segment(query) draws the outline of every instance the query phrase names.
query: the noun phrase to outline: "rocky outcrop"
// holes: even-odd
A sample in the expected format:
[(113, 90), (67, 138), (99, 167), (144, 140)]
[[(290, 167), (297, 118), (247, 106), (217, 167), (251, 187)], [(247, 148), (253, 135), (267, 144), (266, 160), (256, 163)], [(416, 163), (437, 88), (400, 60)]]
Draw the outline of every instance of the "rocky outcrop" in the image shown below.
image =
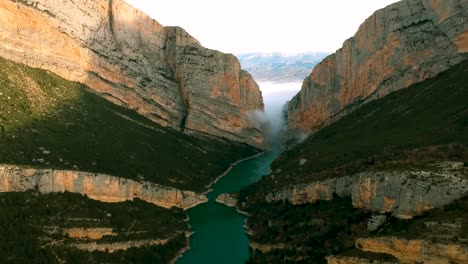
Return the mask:
[(85, 238), (87, 239), (98, 240), (104, 237), (105, 236), (115, 236), (119, 235), (115, 232), (114, 232), (113, 228), (87, 228), (78, 227), (74, 228), (64, 228), (61, 230), (63, 235), (67, 236), (70, 238), (76, 238), (81, 239)]
[(265, 200), (269, 202), (287, 200), (293, 204), (313, 203), (319, 200), (332, 200), (334, 193), (341, 197), (351, 196), (354, 207), (381, 213), (391, 213), (400, 219), (409, 219), (433, 208), (439, 208), (465, 196), (468, 194), (468, 169), (460, 162), (442, 162), (434, 165), (426, 170), (409, 170), (389, 171), (363, 172), (356, 175), (323, 180), (300, 185), (290, 186), (286, 188), (266, 195)]
[(216, 198), (216, 202), (223, 204), (229, 207), (235, 207), (237, 203), (237, 197), (236, 197), (231, 194), (230, 194), (224, 193), (226, 194), (221, 194)]
[(138, 182), (131, 180), (115, 177), (108, 175), (76, 171), (45, 169), (22, 168), (13, 166), (0, 166), (0, 192), (21, 192), (29, 190), (35, 190), (44, 194), (56, 192), (70, 192), (85, 195), (92, 199), (104, 202), (121, 202), (137, 198), (164, 208), (177, 207), (187, 209), (207, 201), (206, 196), (189, 191), (184, 191), (147, 182)]
[(248, 120), (248, 115), (251, 111), (263, 109), (262, 97), (257, 84), (249, 74), (241, 69), (239, 62), (233, 55), (203, 48), (199, 42), (182, 29), (177, 27), (165, 27), (129, 5), (122, 0), (84, 0), (68, 1), (46, 0), (8, 0), (0, 2), (0, 56), (30, 66), (49, 70), (66, 79), (81, 82), (112, 102), (133, 109), (159, 124), (188, 133), (201, 133), (246, 143), (261, 148), (265, 147), (263, 134)]
[(355, 257), (339, 256), (328, 256), (326, 259), (328, 264), (396, 264), (399, 262), (387, 261), (382, 261), (371, 259), (367, 259)]
[(443, 244), (433, 243), (423, 240), (410, 240), (392, 237), (379, 237), (377, 238), (364, 238), (356, 239), (356, 247), (364, 251), (368, 251), (378, 253), (383, 253), (392, 255), (398, 259), (402, 263), (424, 263), (431, 264), (468, 263), (468, 247), (465, 245), (447, 243), (449, 244)]
[(131, 248), (152, 247), (150, 246), (165, 245), (170, 239), (148, 239), (144, 240), (140, 240), (106, 243), (91, 242), (83, 243), (74, 243), (69, 246), (76, 248), (80, 250), (92, 252), (95, 251), (104, 252), (108, 252), (110, 253), (121, 250), (125, 251)]
[(249, 243), (249, 245), (253, 252), (258, 251), (259, 251), (263, 253), (267, 253), (273, 250), (278, 249), (283, 249), (288, 248), (287, 245), (286, 245), (282, 243), (272, 244), (263, 244), (252, 241), (252, 242)]
[(375, 231), (384, 224), (387, 220), (387, 216), (385, 215), (372, 215), (370, 219), (368, 220), (367, 227), (368, 231), (373, 232)]
[(342, 48), (323, 60), (320, 64), (315, 67), (309, 77), (305, 79), (300, 93), (289, 102), (287, 113), (289, 127), (293, 130), (298, 130), (303, 133), (312, 132), (324, 125), (328, 125), (366, 103), (434, 76), (448, 69), (463, 60), (468, 49), (468, 2), (464, 0), (403, 0), (376, 12), (361, 25), (355, 36), (345, 41)]

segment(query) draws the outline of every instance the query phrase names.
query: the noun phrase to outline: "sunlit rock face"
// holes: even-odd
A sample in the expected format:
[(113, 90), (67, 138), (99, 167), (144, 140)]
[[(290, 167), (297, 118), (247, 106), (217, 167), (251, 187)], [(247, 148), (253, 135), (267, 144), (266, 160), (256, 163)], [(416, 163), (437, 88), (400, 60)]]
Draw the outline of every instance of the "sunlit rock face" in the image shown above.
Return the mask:
[(187, 133), (201, 133), (245, 143), (261, 148), (265, 148), (265, 141), (262, 133), (251, 124), (247, 117), (249, 112), (263, 109), (262, 97), (257, 84), (249, 74), (241, 69), (239, 62), (233, 55), (207, 49), (201, 46), (199, 42), (180, 27), (165, 27), (121, 0), (83, 0), (71, 1), (49, 0), (9, 0), (0, 2), (0, 56), (30, 66), (49, 70), (67, 79), (83, 83), (107, 99), (117, 104), (133, 109), (157, 123)]
[(304, 133), (312, 132), (322, 126), (332, 123), (362, 105), (376, 99), (383, 97), (392, 92), (408, 87), (413, 84), (432, 77), (458, 63), (464, 59), (468, 48), (468, 2), (464, 0), (403, 0), (376, 12), (361, 25), (355, 36), (345, 41), (342, 48), (326, 58), (321, 63), (315, 67), (309, 77), (304, 80), (301, 91), (288, 105), (288, 123), (291, 129)]
[(77, 193), (88, 196), (91, 199), (106, 202), (121, 202), (137, 198), (164, 208), (177, 207), (187, 209), (207, 201), (206, 195), (196, 193), (163, 186), (147, 182), (138, 182), (131, 180), (114, 177), (109, 175), (92, 173), (78, 171), (43, 169), (24, 168), (4, 165), (0, 167), (0, 192), (22, 192), (30, 190), (35, 190), (44, 194), (58, 192), (68, 192)]

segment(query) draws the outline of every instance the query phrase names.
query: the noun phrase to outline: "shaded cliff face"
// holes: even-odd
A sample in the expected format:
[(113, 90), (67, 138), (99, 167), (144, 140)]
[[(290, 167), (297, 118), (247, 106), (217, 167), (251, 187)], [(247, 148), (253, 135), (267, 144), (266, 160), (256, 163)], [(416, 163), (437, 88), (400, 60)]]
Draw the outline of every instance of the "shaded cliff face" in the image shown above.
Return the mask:
[(456, 200), (468, 195), (468, 169), (461, 163), (453, 163), (447, 162), (434, 165), (425, 170), (412, 170), (365, 172), (350, 176), (319, 181), (301, 185), (291, 186), (279, 191), (270, 193), (264, 198), (268, 202), (287, 200), (292, 204), (313, 203), (320, 200), (332, 200), (334, 194), (341, 196), (351, 196), (353, 207), (379, 213), (391, 213), (395, 216), (402, 219), (410, 219), (415, 216), (421, 215), (434, 208), (440, 208)]
[(468, 2), (464, 0), (450, 0), (446, 1), (430, 0), (404, 0), (376, 12), (361, 25), (355, 36), (345, 41), (342, 48), (322, 61), (304, 81), (301, 91), (288, 105), (288, 122), (290, 127), (304, 133), (312, 132), (323, 125), (327, 125), (346, 115), (351, 111), (364, 104), (398, 90), (408, 87), (413, 84), (435, 76), (463, 60), (463, 54), (468, 51)]
[(123, 0), (95, 1), (84, 0), (69, 2), (50, 0), (11, 0), (0, 3), (0, 56), (31, 66), (49, 70), (64, 78), (85, 84), (112, 102), (133, 109), (161, 125), (183, 131), (202, 133), (250, 144), (259, 148), (265, 148), (264, 136), (248, 122), (247, 113), (257, 109), (263, 109), (262, 97), (257, 85), (250, 75), (241, 70), (238, 60), (234, 56), (203, 48), (199, 42), (182, 29), (177, 27), (164, 27), (141, 12), (126, 4)]
[(183, 209), (187, 209), (196, 205), (207, 201), (206, 196), (189, 191), (184, 191), (147, 182), (138, 182), (102, 174), (89, 173), (85, 172), (47, 169), (29, 169), (10, 166), (0, 166), (0, 192), (22, 192), (30, 190), (36, 190), (44, 194), (70, 192), (85, 195), (94, 200), (116, 203), (129, 200), (131, 201), (137, 198), (164, 208), (178, 207)]

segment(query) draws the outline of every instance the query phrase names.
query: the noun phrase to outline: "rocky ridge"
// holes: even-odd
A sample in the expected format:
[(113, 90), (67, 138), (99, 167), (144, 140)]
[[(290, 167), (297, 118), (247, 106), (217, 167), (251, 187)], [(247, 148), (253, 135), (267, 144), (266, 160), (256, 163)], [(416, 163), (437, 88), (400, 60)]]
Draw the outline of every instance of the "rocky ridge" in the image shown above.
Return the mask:
[(432, 209), (441, 207), (463, 197), (468, 194), (468, 182), (466, 169), (461, 162), (444, 162), (434, 165), (431, 169), (423, 170), (361, 172), (356, 175), (323, 180), (300, 185), (290, 186), (278, 191), (271, 192), (265, 196), (265, 200), (270, 203), (275, 201), (286, 200), (293, 204), (313, 203), (319, 200), (332, 200), (334, 194), (342, 197), (351, 196), (354, 207), (379, 213), (391, 213), (395, 216), (402, 219), (409, 219)]
[(263, 109), (261, 92), (250, 74), (242, 70), (238, 61), (233, 55), (203, 48), (198, 41), (180, 27), (165, 27), (129, 5), (122, 0), (100, 0), (96, 1), (84, 0), (73, 1), (41, 0), (8, 0), (0, 3), (0, 56), (33, 67), (49, 70), (66, 79), (83, 83), (110, 101), (134, 110), (161, 125), (188, 133), (201, 133), (247, 143), (259, 148), (265, 148), (264, 136), (248, 119), (248, 112)]
[(288, 105), (288, 123), (291, 129), (304, 133), (313, 132), (322, 126), (327, 125), (346, 115), (364, 104), (393, 92), (430, 78), (448, 69), (463, 60), (468, 49), (468, 2), (464, 0), (409, 0), (398, 2), (376, 12), (361, 25), (355, 36), (345, 41), (342, 48), (323, 60), (304, 81), (300, 93), (294, 97)]
[(79, 171), (44, 169), (22, 168), (14, 166), (4, 165), (0, 167), (0, 192), (22, 192), (30, 190), (36, 190), (43, 194), (62, 192), (78, 193), (87, 196), (91, 199), (111, 203), (127, 201), (137, 198), (164, 208), (178, 207), (183, 209), (187, 209), (207, 201), (206, 196), (189, 191), (184, 191), (147, 182), (137, 182), (132, 180), (124, 179), (103, 174), (91, 173)]

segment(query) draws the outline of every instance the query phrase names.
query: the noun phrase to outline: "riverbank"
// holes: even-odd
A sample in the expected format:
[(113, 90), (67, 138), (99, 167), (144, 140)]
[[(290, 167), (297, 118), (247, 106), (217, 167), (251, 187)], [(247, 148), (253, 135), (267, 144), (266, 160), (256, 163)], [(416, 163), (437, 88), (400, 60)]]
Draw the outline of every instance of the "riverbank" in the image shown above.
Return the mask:
[(275, 150), (256, 154), (236, 162), (212, 184), (210, 191), (206, 193), (208, 198), (208, 202), (186, 211), (190, 218), (189, 223), (191, 230), (195, 232), (190, 239), (190, 245), (191, 249), (183, 253), (176, 262), (177, 264), (194, 263), (218, 263), (222, 262), (227, 264), (232, 263), (242, 263), (248, 259), (250, 254), (248, 237), (243, 227), (245, 222), (246, 216), (232, 207), (231, 208), (216, 202), (216, 197), (221, 194), (237, 192), (256, 181), (270, 172), (270, 164), (276, 157), (279, 150)]
[(232, 163), (225, 172), (224, 172), (219, 176), (212, 182), (204, 187), (208, 189), (206, 191), (201, 194), (204, 195), (205, 195), (209, 193), (214, 190), (211, 187), (215, 184), (221, 179), (229, 173), (233, 167), (242, 162), (251, 159), (255, 158), (266, 153), (271, 150), (267, 150), (248, 157), (244, 158)]

